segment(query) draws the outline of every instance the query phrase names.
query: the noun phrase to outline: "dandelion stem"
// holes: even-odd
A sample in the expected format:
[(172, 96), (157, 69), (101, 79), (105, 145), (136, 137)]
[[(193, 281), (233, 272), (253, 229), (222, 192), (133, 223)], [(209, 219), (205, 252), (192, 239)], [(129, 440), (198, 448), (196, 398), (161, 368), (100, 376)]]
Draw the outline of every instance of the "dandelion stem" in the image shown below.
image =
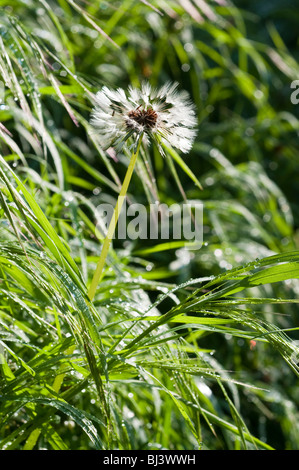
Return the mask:
[(135, 165), (139, 152), (142, 139), (142, 133), (138, 139), (136, 151), (132, 153), (131, 159), (122, 185), (113, 214), (112, 218), (110, 222), (107, 234), (104, 240), (100, 257), (88, 292), (88, 298), (92, 301), (95, 295), (97, 287), (101, 279), (103, 274), (103, 270), (110, 245), (112, 241), (117, 224), (119, 216), (130, 182), (134, 169)]

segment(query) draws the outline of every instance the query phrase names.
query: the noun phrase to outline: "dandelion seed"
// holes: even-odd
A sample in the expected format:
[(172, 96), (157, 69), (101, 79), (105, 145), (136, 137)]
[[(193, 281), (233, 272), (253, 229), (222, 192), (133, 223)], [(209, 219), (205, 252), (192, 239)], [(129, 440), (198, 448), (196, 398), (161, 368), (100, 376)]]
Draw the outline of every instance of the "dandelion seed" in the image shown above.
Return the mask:
[(143, 135), (146, 141), (153, 140), (162, 153), (161, 143), (169, 144), (185, 153), (191, 149), (196, 133), (195, 127), (197, 123), (195, 108), (190, 100), (187, 92), (177, 90), (178, 83), (167, 83), (159, 89), (154, 89), (147, 83), (143, 83), (140, 89), (129, 87), (127, 94), (123, 89), (111, 90), (105, 86), (96, 95), (95, 105), (92, 113), (91, 124), (97, 131), (101, 139), (101, 143), (104, 148), (115, 147), (118, 152), (130, 137), (134, 137), (134, 142), (138, 141), (138, 136)]

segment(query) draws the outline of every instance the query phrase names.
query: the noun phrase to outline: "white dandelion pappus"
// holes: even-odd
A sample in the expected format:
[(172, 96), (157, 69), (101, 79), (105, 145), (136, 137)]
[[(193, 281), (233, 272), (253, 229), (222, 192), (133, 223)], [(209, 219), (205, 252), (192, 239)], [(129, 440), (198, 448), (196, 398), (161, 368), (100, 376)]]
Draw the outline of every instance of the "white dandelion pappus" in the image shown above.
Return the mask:
[(149, 140), (152, 138), (162, 152), (161, 143), (169, 144), (186, 154), (191, 148), (196, 134), (195, 127), (197, 123), (195, 108), (186, 91), (177, 91), (178, 83), (167, 83), (159, 89), (154, 89), (147, 83), (143, 83), (140, 89), (129, 87), (127, 95), (123, 89), (111, 90), (105, 86), (96, 94), (95, 103), (91, 118), (91, 125), (96, 129), (101, 140), (101, 144), (104, 148), (115, 147), (118, 152), (132, 135), (138, 138), (141, 134)]

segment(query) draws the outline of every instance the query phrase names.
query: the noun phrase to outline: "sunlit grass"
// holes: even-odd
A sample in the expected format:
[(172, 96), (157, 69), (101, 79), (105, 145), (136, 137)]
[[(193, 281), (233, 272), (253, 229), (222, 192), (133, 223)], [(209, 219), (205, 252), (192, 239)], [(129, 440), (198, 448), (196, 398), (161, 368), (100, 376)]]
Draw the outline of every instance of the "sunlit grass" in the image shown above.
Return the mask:
[[(190, 8), (190, 2), (144, 2), (133, 0), (117, 2), (25, 1), (1, 2), (0, 50), (0, 76), (5, 85), (5, 96), (0, 105), (1, 156), (0, 161), (0, 298), (1, 406), (0, 449), (239, 449), (298, 448), (298, 330), (298, 220), (297, 109), (290, 102), (289, 80), (298, 78), (298, 66), (274, 23), (263, 33), (245, 1), (241, 9), (226, 2), (204, 2), (206, 9)], [(197, 251), (164, 240), (117, 240), (110, 246), (102, 277), (91, 302), (88, 293), (106, 233), (96, 223), (97, 205), (107, 201), (115, 205), (131, 156), (105, 152), (89, 121), (95, 93), (103, 83), (112, 87), (138, 86), (143, 77), (155, 85), (176, 79), (190, 93), (198, 111), (198, 137), (192, 150), (184, 159), (171, 148), (163, 158), (154, 147), (142, 148), (128, 190), (128, 202), (173, 204), (188, 200), (204, 203), (204, 245)]]

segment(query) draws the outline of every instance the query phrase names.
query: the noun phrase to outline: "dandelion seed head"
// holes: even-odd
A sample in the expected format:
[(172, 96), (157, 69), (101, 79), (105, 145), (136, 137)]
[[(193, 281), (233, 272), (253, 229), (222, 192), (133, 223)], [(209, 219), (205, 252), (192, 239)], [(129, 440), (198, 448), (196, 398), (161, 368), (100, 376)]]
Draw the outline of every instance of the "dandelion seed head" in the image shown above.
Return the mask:
[(161, 143), (169, 144), (185, 153), (191, 149), (196, 133), (197, 120), (194, 106), (186, 91), (177, 91), (178, 83), (167, 83), (158, 89), (152, 88), (148, 82), (142, 84), (140, 89), (129, 86), (127, 93), (122, 89), (112, 90), (105, 86), (96, 94), (94, 107), (91, 118), (91, 123), (98, 133), (101, 145), (105, 148), (114, 147), (118, 152), (127, 143), (130, 137), (138, 137), (142, 134), (147, 142), (153, 140), (162, 152)]
[(139, 107), (131, 111), (127, 114), (126, 119), (127, 126), (134, 129), (136, 128), (142, 130), (142, 129), (147, 130), (153, 129), (155, 126), (157, 121), (158, 115), (156, 111), (155, 112), (153, 108), (149, 107), (146, 110)]

